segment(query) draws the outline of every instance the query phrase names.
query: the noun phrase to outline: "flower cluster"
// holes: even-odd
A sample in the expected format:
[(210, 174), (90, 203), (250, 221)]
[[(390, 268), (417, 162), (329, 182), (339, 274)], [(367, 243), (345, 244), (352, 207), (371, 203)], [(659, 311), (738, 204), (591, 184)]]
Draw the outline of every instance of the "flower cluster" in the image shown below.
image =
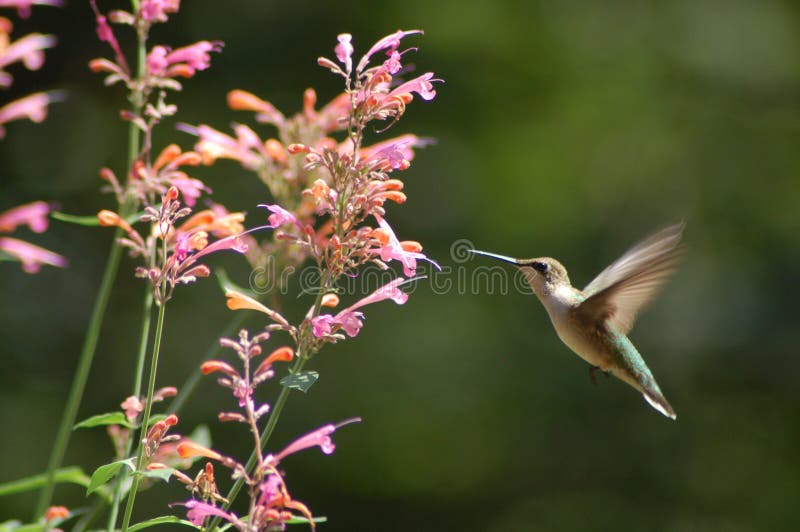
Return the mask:
[[(50, 265), (64, 268), (67, 264), (67, 260), (62, 256), (24, 241), (10, 237), (0, 237), (0, 254), (5, 254), (20, 262), (24, 270), (29, 273), (35, 273), (39, 271), (42, 265)], [(42, 200), (19, 206), (0, 214), (0, 233), (8, 233), (14, 231), (18, 226), (27, 225), (34, 233), (43, 233), (48, 228), (48, 215), (51, 210), (51, 206)]]
[[(13, 82), (13, 76), (5, 69), (16, 63), (22, 63), (27, 69), (32, 71), (40, 69), (44, 63), (44, 50), (54, 47), (56, 42), (55, 36), (36, 33), (31, 33), (12, 42), (11, 37), (13, 25), (10, 19), (0, 16), (0, 88), (5, 89), (9, 88)], [(12, 121), (26, 118), (37, 123), (42, 122), (46, 117), (49, 104), (60, 99), (61, 95), (57, 92), (39, 92), (18, 99), (0, 107), (0, 139), (4, 138), (6, 131), (4, 125)], [(22, 18), (29, 17), (32, 4), (61, 6), (62, 2), (58, 0), (6, 0), (0, 3), (0, 7), (15, 7)]]
[(180, 0), (143, 0), (135, 12), (115, 10), (103, 16), (94, 0), (90, 3), (95, 13), (97, 33), (100, 40), (108, 44), (113, 52), (113, 59), (97, 58), (90, 61), (90, 69), (107, 74), (105, 84), (124, 83), (130, 94), (129, 99), (133, 104), (133, 109), (122, 111), (121, 116), (135, 126), (144, 137), (141, 150), (122, 183), (110, 169), (104, 168), (100, 176), (110, 184), (121, 206), (129, 197), (138, 203), (151, 204), (172, 185), (182, 192), (187, 205), (193, 206), (201, 194), (212, 192), (203, 182), (186, 174), (182, 167), (200, 165), (200, 156), (192, 151), (184, 152), (176, 145), (170, 144), (152, 159), (152, 129), (165, 117), (175, 115), (177, 107), (166, 102), (166, 90), (181, 90), (182, 86), (175, 78), (191, 78), (198, 71), (207, 69), (210, 65), (210, 52), (220, 52), (223, 43), (204, 41), (174, 49), (164, 45), (157, 45), (149, 49), (145, 63), (139, 71), (131, 70), (110, 23), (128, 26), (136, 31), (144, 47), (144, 42), (153, 24), (167, 22), (169, 14), (178, 13)]
[[(136, 273), (138, 277), (147, 278), (153, 285), (156, 299), (161, 305), (169, 300), (176, 285), (194, 283), (198, 277), (210, 276), (210, 269), (199, 260), (216, 251), (231, 250), (240, 253), (247, 251), (247, 245), (241, 241), (244, 217), (243, 213), (228, 213), (221, 205), (192, 214), (192, 208), (183, 207), (179, 199), (180, 194), (177, 187), (172, 186), (163, 194), (159, 209), (148, 205), (139, 221), (150, 224), (151, 229), (145, 238), (117, 213), (107, 210), (100, 211), (97, 215), (100, 225), (120, 227), (126, 235), (119, 242), (130, 250), (131, 257), (141, 257), (146, 265), (138, 267)], [(210, 243), (209, 238), (214, 237), (218, 239)], [(186, 218), (181, 224), (177, 223)]]
[[(218, 384), (231, 390), (240, 411), (219, 413), (219, 420), (223, 422), (240, 422), (246, 425), (253, 436), (256, 464), (252, 472), (235, 459), (204, 446), (187, 440), (178, 444), (177, 449), (183, 458), (208, 458), (232, 470), (233, 478), (243, 478), (250, 491), (250, 503), (247, 517), (240, 517), (216, 504), (228, 502), (219, 493), (215, 480), (213, 463), (209, 461), (194, 479), (183, 473), (176, 471), (175, 476), (201, 500), (193, 498), (183, 504), (188, 510), (187, 516), (194, 525), (202, 526), (208, 517), (219, 517), (231, 523), (236, 529), (246, 531), (261, 531), (280, 529), (286, 522), (297, 519), (296, 511), (314, 529), (314, 522), (310, 510), (302, 503), (293, 499), (288, 493), (283, 473), (276, 468), (284, 458), (298, 451), (317, 446), (326, 454), (331, 454), (335, 449), (330, 435), (340, 426), (326, 425), (296, 440), (277, 454), (267, 454), (262, 449), (259, 420), (271, 410), (268, 403), (259, 403), (255, 398), (256, 387), (275, 376), (273, 365), (278, 362), (291, 362), (295, 355), (290, 347), (279, 347), (256, 364), (255, 359), (263, 354), (261, 344), (270, 339), (270, 333), (265, 331), (251, 338), (247, 330), (242, 330), (237, 340), (223, 338), (219, 344), (234, 351), (243, 368), (241, 372), (224, 360), (209, 360), (201, 365), (202, 374), (219, 373)], [(360, 420), (354, 418), (346, 423)]]

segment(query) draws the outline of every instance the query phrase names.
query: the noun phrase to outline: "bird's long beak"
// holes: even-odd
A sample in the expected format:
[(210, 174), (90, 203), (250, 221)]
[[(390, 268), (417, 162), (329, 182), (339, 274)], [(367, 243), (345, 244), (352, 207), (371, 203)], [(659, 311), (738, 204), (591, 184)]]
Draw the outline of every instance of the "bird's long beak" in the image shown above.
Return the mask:
[(518, 259), (510, 257), (492, 253), (471, 249), (466, 250), (471, 253), (488, 257), (493, 258), (500, 261), (516, 265), (520, 265)]

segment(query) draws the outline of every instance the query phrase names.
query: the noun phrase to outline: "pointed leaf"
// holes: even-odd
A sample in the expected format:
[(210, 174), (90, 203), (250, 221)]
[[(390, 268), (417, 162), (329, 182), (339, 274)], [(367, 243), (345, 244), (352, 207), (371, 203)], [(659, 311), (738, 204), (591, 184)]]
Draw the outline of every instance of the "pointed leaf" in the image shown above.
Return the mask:
[(196, 427), (188, 437), (192, 441), (200, 445), (208, 448), (212, 447), (211, 433), (207, 425), (201, 424)]
[(296, 389), (306, 393), (314, 383), (318, 380), (319, 376), (318, 372), (314, 371), (302, 371), (300, 372), (291, 374), (283, 378), (280, 382), (281, 386), (292, 389)]
[(134, 458), (128, 458), (130, 459), (121, 460), (104, 465), (95, 470), (92, 475), (90, 483), (87, 489), (87, 495), (88, 495), (97, 490), (111, 480), (123, 466), (128, 466), (132, 471), (136, 469), (133, 467)]
[[(0, 484), (0, 496), (9, 495), (39, 489), (46, 483), (46, 474), (39, 474)], [(90, 484), (90, 479), (79, 467), (73, 466), (60, 469), (56, 471), (55, 480), (58, 483), (72, 483), (86, 487)]]
[[(293, 515), (293, 516), (284, 522), (287, 524), (308, 524), (309, 520), (305, 517)], [(314, 517), (311, 521), (316, 524), (317, 523), (322, 523), (327, 522), (327, 517)]]
[(86, 216), (81, 216), (68, 214), (57, 211), (54, 211), (49, 214), (54, 219), (69, 223), (85, 226), (100, 226), (99, 221), (96, 215)]
[(225, 270), (218, 266), (214, 271), (216, 277), (219, 285), (223, 292), (223, 293), (229, 290), (232, 290), (255, 299), (258, 299), (258, 295), (253, 292), (252, 290), (244, 288), (232, 281)]
[(164, 524), (181, 524), (195, 529), (199, 528), (187, 520), (181, 519), (175, 516), (161, 516), (133, 525), (128, 528), (128, 532), (135, 532), (147, 528)]
[(73, 430), (81, 428), (87, 428), (108, 425), (121, 425), (130, 428), (133, 426), (123, 412), (112, 412), (110, 413), (98, 414), (76, 424), (73, 428)]
[(144, 471), (140, 474), (144, 477), (154, 478), (162, 480), (167, 483), (175, 470), (174, 468), (166, 467), (167, 468), (162, 468)]

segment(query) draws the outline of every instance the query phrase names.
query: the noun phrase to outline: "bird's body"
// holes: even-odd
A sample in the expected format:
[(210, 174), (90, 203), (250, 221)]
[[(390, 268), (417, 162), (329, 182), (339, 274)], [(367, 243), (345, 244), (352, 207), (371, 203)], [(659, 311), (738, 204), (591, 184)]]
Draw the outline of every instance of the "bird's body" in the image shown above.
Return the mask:
[(582, 292), (571, 285), (566, 270), (557, 260), (547, 257), (531, 259), (517, 259), (473, 250), (473, 252), (517, 265), (544, 306), (559, 337), (570, 349), (593, 366), (613, 375), (641, 392), (649, 404), (666, 416), (675, 419), (676, 414), (665, 398), (645, 362), (627, 335), (639, 310), (648, 302), (674, 269), (683, 251), (678, 245), (683, 226), (677, 225), (662, 230), (634, 247), (602, 272)]

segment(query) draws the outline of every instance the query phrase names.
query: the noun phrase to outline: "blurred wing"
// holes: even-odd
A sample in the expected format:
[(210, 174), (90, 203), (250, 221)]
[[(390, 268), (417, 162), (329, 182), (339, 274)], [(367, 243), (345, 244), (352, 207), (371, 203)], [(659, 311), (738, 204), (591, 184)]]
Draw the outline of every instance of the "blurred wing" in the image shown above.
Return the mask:
[(583, 316), (593, 321), (609, 321), (614, 328), (623, 334), (627, 334), (632, 327), (638, 313), (656, 294), (667, 279), (674, 271), (685, 249), (679, 246), (684, 224), (676, 224), (662, 230), (636, 245), (599, 274), (583, 291), (586, 297), (577, 310)]

